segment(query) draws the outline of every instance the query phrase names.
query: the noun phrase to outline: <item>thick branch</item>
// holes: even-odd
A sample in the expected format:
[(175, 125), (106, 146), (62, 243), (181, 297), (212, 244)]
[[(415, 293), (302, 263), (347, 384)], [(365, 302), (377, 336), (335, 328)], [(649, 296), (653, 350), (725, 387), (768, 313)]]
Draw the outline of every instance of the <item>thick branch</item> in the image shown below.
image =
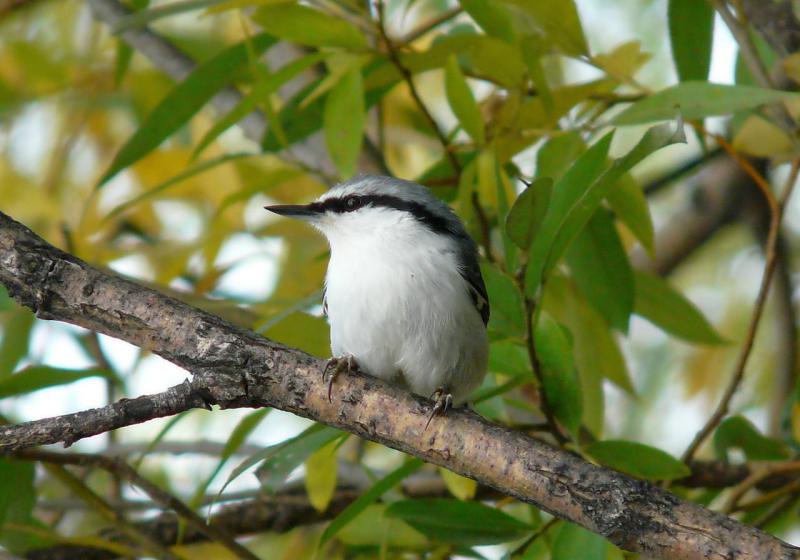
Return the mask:
[[(31, 308), (41, 318), (65, 321), (114, 336), (154, 352), (195, 374), (190, 387), (207, 402), (226, 407), (253, 407), (270, 406), (330, 425), (410, 454), (470, 478), (601, 534), (622, 548), (657, 558), (720, 559), (735, 557), (792, 558), (800, 556), (800, 549), (699, 505), (687, 502), (652, 485), (588, 463), (573, 455), (550, 447), (521, 433), (492, 424), (468, 410), (452, 410), (424, 430), (431, 402), (372, 378), (354, 374), (338, 381), (332, 403), (320, 375), (324, 362), (248, 332), (210, 314), (116, 276), (104, 273), (53, 247), (0, 212), (0, 279), (14, 299)], [(37, 423), (3, 428), (0, 434), (0, 450), (10, 452), (21, 447), (64, 441), (63, 430), (31, 430)], [(145, 419), (141, 413), (132, 422)]]

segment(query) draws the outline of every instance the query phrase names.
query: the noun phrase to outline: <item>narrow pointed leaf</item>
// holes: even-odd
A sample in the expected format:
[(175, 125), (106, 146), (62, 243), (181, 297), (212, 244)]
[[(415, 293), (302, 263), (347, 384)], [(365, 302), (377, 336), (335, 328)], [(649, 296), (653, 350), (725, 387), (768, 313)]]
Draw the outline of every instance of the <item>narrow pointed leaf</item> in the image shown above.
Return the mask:
[(0, 379), (0, 399), (12, 396), (18, 396), (51, 387), (68, 384), (77, 381), (93, 377), (103, 377), (117, 383), (121, 382), (114, 374), (106, 370), (92, 369), (76, 370), (57, 368), (46, 366), (30, 366), (12, 375)]
[(789, 452), (785, 445), (781, 442), (761, 434), (751, 421), (741, 416), (733, 416), (723, 421), (714, 434), (713, 443), (716, 456), (720, 459), (727, 461), (729, 450), (733, 448), (740, 449), (746, 456), (749, 461), (762, 461), (787, 459)]
[(367, 48), (367, 43), (365, 35), (346, 20), (334, 17), (312, 8), (303, 5), (291, 3), (277, 3), (259, 8), (252, 16), (253, 21), (260, 25), (266, 32), (279, 38), (303, 45), (319, 47), (340, 47), (355, 50)]
[(257, 108), (261, 102), (275, 92), (284, 84), (319, 62), (324, 58), (323, 53), (315, 53), (303, 57), (286, 65), (274, 73), (269, 75), (257, 82), (250, 93), (246, 96), (228, 113), (216, 122), (212, 128), (206, 133), (195, 148), (193, 154), (194, 159), (213, 142), (217, 137)]
[(325, 102), (323, 118), (326, 142), (331, 158), (339, 171), (341, 177), (348, 178), (355, 174), (357, 162), (363, 139), (363, 132), (366, 120), (362, 77), (359, 67), (354, 67), (344, 75), (329, 93)]
[(415, 529), (436, 541), (467, 546), (484, 545), (504, 543), (524, 536), (532, 531), (531, 526), (501, 511), (478, 502), (467, 502), (451, 499), (419, 499), (395, 502), (386, 509), (385, 515), (391, 518), (401, 519)]
[(559, 529), (553, 542), (551, 560), (606, 560), (606, 553), (609, 546), (606, 540), (601, 536), (572, 523), (566, 522)]
[(686, 341), (703, 344), (722, 344), (726, 342), (708, 321), (694, 304), (674, 288), (665, 280), (656, 275), (645, 271), (638, 270), (634, 272), (635, 292), (635, 312), (671, 334)]
[(414, 458), (408, 461), (378, 481), (341, 512), (326, 528), (320, 540), (320, 547), (328, 541), (367, 507), (401, 482), (407, 477), (425, 464), (422, 460)]
[(2, 327), (2, 339), (0, 339), (0, 379), (10, 376), (19, 362), (28, 352), (31, 331), (33, 327), (35, 316), (28, 309), (18, 308), (9, 315)]
[(525, 286), (528, 294), (534, 295), (539, 285), (551, 250), (551, 246), (569, 214), (584, 192), (607, 167), (607, 156), (613, 132), (608, 134), (582, 154), (554, 187), (547, 212), (539, 229), (539, 234), (534, 240), (531, 246), (529, 263), (525, 277)]
[(633, 272), (624, 247), (618, 234), (612, 217), (605, 209), (599, 208), (575, 239), (566, 254), (566, 260), (572, 272), (572, 278), (591, 304), (600, 312), (610, 325), (624, 333), (628, 331), (629, 319), (634, 307), (634, 281)]
[(710, 3), (702, 1), (690, 0), (669, 0), (668, 7), (668, 18), (671, 47), (673, 58), (680, 81), (699, 80), (707, 80), (710, 67), (714, 24), (714, 11)]
[(482, 145), (485, 141), (483, 121), (473, 94), (460, 68), (455, 56), (451, 55), (445, 67), (445, 86), (447, 99), (450, 106), (464, 130), (478, 145)]
[(528, 249), (541, 225), (549, 204), (553, 188), (553, 182), (549, 177), (534, 180), (516, 199), (506, 219), (506, 231), (511, 240), (520, 248), (524, 250)]
[(116, 155), (110, 167), (98, 183), (98, 187), (104, 184), (122, 170), (134, 163), (156, 148), (183, 125), (207, 103), (218, 91), (229, 83), (234, 75), (247, 60), (251, 54), (260, 54), (276, 41), (268, 35), (262, 34), (249, 39), (249, 44), (242, 42), (226, 49), (212, 58), (197, 66), (189, 76), (175, 86), (147, 117), (137, 130)]
[(800, 98), (800, 93), (738, 85), (734, 86), (695, 81), (688, 81), (665, 89), (636, 102), (614, 118), (612, 124), (621, 125), (641, 124), (656, 121), (673, 119), (678, 110), (684, 119), (691, 120), (720, 115), (725, 115), (748, 109), (753, 109), (762, 105)]
[(586, 452), (596, 460), (602, 464), (623, 472), (642, 478), (652, 480), (669, 480), (687, 476), (692, 473), (685, 464), (664, 451), (637, 442), (617, 440), (609, 440), (594, 443), (585, 448)]

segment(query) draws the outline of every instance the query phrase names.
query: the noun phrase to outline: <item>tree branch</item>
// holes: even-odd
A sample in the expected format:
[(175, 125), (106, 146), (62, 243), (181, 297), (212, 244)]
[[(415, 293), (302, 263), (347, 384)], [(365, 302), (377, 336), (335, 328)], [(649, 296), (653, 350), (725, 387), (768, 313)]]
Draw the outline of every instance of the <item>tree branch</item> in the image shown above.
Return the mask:
[[(759, 558), (785, 558), (797, 556), (800, 550), (758, 530), (673, 495), (650, 484), (589, 463), (569, 453), (552, 448), (521, 433), (490, 423), (467, 409), (452, 410), (424, 429), (432, 402), (373, 378), (353, 373), (337, 383), (333, 402), (329, 402), (321, 373), (325, 362), (271, 341), (190, 306), (112, 274), (105, 273), (52, 246), (4, 214), (0, 212), (0, 280), (14, 299), (32, 309), (39, 318), (70, 322), (139, 345), (194, 373), (177, 408), (201, 405), (199, 400), (225, 408), (270, 406), (333, 426), (439, 465), (603, 535), (621, 548), (658, 558), (721, 559), (735, 556)], [(97, 433), (96, 429), (77, 427), (65, 434), (60, 421), (51, 419), (1, 428), (0, 450), (6, 453), (44, 443), (71, 442), (83, 433)], [(98, 410), (97, 418), (113, 417), (108, 428), (142, 421), (165, 412), (159, 401), (166, 393), (181, 393), (176, 387), (157, 396), (140, 398), (132, 411), (122, 402)]]

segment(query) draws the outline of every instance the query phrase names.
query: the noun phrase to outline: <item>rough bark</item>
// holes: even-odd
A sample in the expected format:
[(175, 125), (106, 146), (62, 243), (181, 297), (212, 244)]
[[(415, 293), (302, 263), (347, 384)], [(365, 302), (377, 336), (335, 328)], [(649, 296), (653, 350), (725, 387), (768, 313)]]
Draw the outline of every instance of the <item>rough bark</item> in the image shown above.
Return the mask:
[[(32, 309), (40, 318), (66, 321), (113, 336), (147, 349), (192, 372), (183, 406), (217, 404), (224, 408), (273, 406), (353, 433), (449, 469), (599, 533), (622, 548), (658, 558), (714, 559), (745, 558), (800, 558), (799, 549), (727, 517), (681, 499), (650, 484), (589, 463), (566, 452), (552, 448), (521, 433), (495, 425), (467, 410), (453, 410), (424, 429), (431, 402), (372, 378), (354, 374), (337, 381), (334, 401), (329, 403), (321, 372), (325, 362), (251, 333), (210, 314), (119, 277), (100, 271), (52, 246), (9, 217), (0, 212), (0, 279), (14, 299)], [(0, 432), (0, 449), (6, 452), (43, 443), (70, 442), (92, 430), (76, 428), (66, 432), (56, 420), (5, 427)], [(144, 421), (151, 406), (155, 416), (178, 391), (174, 388), (130, 407), (113, 405), (109, 428)]]

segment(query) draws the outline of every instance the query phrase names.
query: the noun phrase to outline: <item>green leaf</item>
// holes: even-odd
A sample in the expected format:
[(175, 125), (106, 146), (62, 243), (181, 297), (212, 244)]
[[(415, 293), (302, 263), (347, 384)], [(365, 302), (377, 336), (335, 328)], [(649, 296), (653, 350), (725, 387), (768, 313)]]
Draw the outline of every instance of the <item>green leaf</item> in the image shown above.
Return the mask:
[(481, 115), (473, 94), (460, 68), (455, 56), (451, 55), (445, 67), (445, 85), (447, 100), (453, 112), (458, 119), (462, 127), (477, 144), (481, 145), (485, 143), (484, 127)]
[(572, 131), (564, 134), (558, 134), (548, 139), (537, 153), (536, 164), (536, 177), (548, 177), (558, 182), (576, 161), (586, 150), (586, 144), (578, 131)]
[(607, 196), (607, 201), (617, 216), (637, 238), (645, 249), (652, 255), (654, 251), (654, 227), (649, 206), (642, 190), (637, 183), (629, 173), (625, 173), (611, 189)]
[(101, 377), (112, 380), (118, 383), (122, 383), (114, 374), (108, 371), (95, 369), (75, 370), (57, 368), (46, 366), (31, 366), (11, 375), (0, 379), (0, 399), (29, 393), (50, 387), (72, 383), (76, 381), (92, 377)]
[(362, 77), (359, 67), (354, 67), (343, 75), (327, 96), (325, 103), (323, 118), (326, 142), (330, 156), (343, 178), (349, 178), (355, 174), (357, 162), (363, 139), (363, 132), (366, 119)]
[(708, 2), (699, 2), (695, 0), (669, 0), (668, 7), (668, 19), (671, 45), (673, 57), (680, 81), (699, 80), (707, 80), (710, 68), (714, 23), (714, 10)]
[(203, 483), (199, 485), (190, 501), (191, 507), (196, 507), (200, 504), (208, 489), (208, 488), (230, 458), (244, 443), (251, 433), (258, 427), (261, 422), (272, 409), (264, 408), (252, 412), (241, 418), (225, 444), (216, 467)]
[(283, 2), (261, 7), (251, 16), (252, 20), (263, 28), (267, 33), (284, 40), (304, 45), (318, 47), (338, 47), (354, 50), (366, 49), (368, 45), (364, 34), (344, 19), (331, 16), (320, 11), (303, 5)]
[(537, 236), (531, 246), (529, 262), (525, 276), (525, 285), (527, 293), (532, 296), (536, 293), (546, 266), (552, 244), (574, 206), (586, 190), (603, 171), (607, 166), (606, 160), (613, 132), (604, 137), (580, 156), (554, 187), (548, 208)]
[(256, 475), (263, 486), (270, 490), (274, 490), (285, 481), (292, 471), (306, 461), (310, 455), (337, 438), (348, 436), (337, 429), (319, 425), (319, 427), (313, 426), (297, 436), (287, 441), (267, 449), (263, 456), (264, 461), (256, 471)]
[(15, 306), (14, 302), (9, 295), (5, 287), (0, 283), (0, 312), (3, 312), (13, 310)]
[[(5, 524), (31, 525), (37, 522), (31, 517), (36, 500), (35, 477), (35, 466), (34, 462), (20, 461), (0, 458), (0, 529)], [(0, 532), (0, 546), (12, 553), (23, 553), (31, 544), (31, 536), (22, 532), (8, 528), (3, 528)]]
[(382, 496), (411, 474), (423, 466), (425, 462), (416, 458), (412, 458), (374, 484), (341, 512), (325, 529), (320, 540), (319, 546), (321, 546), (335, 535), (361, 513), (364, 509)]
[[(777, 53), (771, 47), (767, 41), (759, 33), (749, 30), (750, 39), (754, 46), (758, 56), (766, 69), (774, 68), (779, 58)], [(760, 85), (753, 76), (746, 62), (742, 56), (741, 49), (737, 54), (734, 73), (734, 80), (737, 85), (749, 85), (756, 86)]]
[(394, 502), (384, 511), (387, 517), (400, 519), (425, 535), (440, 542), (468, 546), (499, 544), (520, 538), (531, 532), (531, 526), (501, 511), (478, 502), (465, 502), (453, 499), (419, 499)]
[(535, 27), (544, 32), (546, 36), (560, 48), (563, 53), (572, 56), (588, 55), (588, 48), (579, 16), (574, 0), (504, 0), (505, 3), (513, 5), (519, 8), (521, 12), (530, 17)]
[(239, 69), (249, 58), (252, 54), (258, 55), (275, 42), (274, 38), (265, 34), (260, 34), (245, 42), (240, 43), (226, 49), (212, 58), (197, 66), (191, 74), (173, 88), (160, 102), (116, 155), (109, 169), (98, 182), (99, 188), (123, 169), (133, 164), (157, 147), (184, 124), (208, 102), (220, 89), (228, 84)]
[(551, 560), (606, 560), (606, 553), (609, 545), (603, 537), (572, 523), (565, 522), (556, 535), (553, 543)]
[(496, 333), (501, 337), (513, 337), (522, 338), (525, 334), (525, 317), (522, 296), (512, 278), (501, 271), (491, 263), (481, 263), (481, 269), (492, 310), (488, 327), (491, 333)]
[(542, 226), (540, 235), (535, 239), (531, 249), (529, 263), (525, 279), (526, 292), (534, 296), (544, 274), (552, 270), (573, 240), (586, 224), (602, 201), (624, 174), (646, 157), (660, 148), (678, 142), (685, 142), (682, 121), (678, 121), (677, 129), (673, 131), (668, 123), (650, 128), (632, 150), (609, 165), (605, 161), (613, 131), (581, 155), (573, 165), (556, 184), (553, 196)]
[(741, 416), (733, 416), (723, 421), (716, 430), (713, 439), (713, 444), (716, 456), (721, 460), (729, 461), (728, 455), (730, 448), (738, 448), (744, 453), (749, 461), (774, 460), (786, 459), (789, 455), (787, 448), (780, 442), (762, 435), (749, 420)]
[(524, 250), (528, 249), (540, 227), (547, 211), (553, 188), (553, 181), (546, 177), (534, 180), (517, 198), (508, 214), (505, 225), (508, 236), (518, 247)]
[(209, 129), (194, 149), (193, 158), (195, 158), (222, 133), (256, 109), (261, 102), (266, 99), (285, 83), (324, 59), (324, 55), (320, 53), (313, 53), (285, 65), (277, 71), (264, 77), (258, 81), (248, 95), (241, 99), (233, 109), (215, 123), (213, 127)]
[(304, 462), (313, 452), (338, 437), (343, 436), (341, 431), (319, 424), (314, 424), (298, 435), (278, 444), (266, 448), (249, 457), (238, 465), (231, 473), (220, 491), (221, 494), (229, 483), (258, 463), (264, 463), (258, 468), (257, 475), (262, 484), (271, 490), (284, 481), (291, 471)]
[(604, 417), (604, 403), (603, 382), (606, 378), (630, 394), (634, 393), (627, 367), (618, 343), (608, 325), (602, 317), (585, 299), (582, 294), (571, 281), (560, 273), (552, 275), (543, 292), (541, 308), (549, 313), (560, 323), (566, 326), (573, 338), (574, 356), (580, 379), (580, 383), (583, 395), (583, 423), (598, 436), (602, 432)]
[(0, 341), (0, 379), (11, 375), (20, 360), (27, 355), (31, 331), (34, 323), (35, 316), (28, 309), (18, 308), (7, 316), (2, 331), (2, 341)]
[(800, 93), (738, 85), (734, 86), (695, 81), (681, 83), (658, 92), (635, 103), (614, 118), (611, 123), (619, 126), (646, 123), (654, 121), (673, 119), (678, 111), (684, 119), (693, 120), (711, 116), (731, 114), (742, 110), (755, 108), (767, 104), (800, 98)]
[(604, 208), (599, 208), (592, 217), (586, 227), (578, 234), (567, 253), (566, 258), (572, 273), (572, 278), (591, 304), (599, 311), (611, 326), (627, 334), (630, 316), (634, 307), (634, 276), (626, 252), (610, 214)]
[(635, 312), (671, 334), (690, 342), (705, 344), (722, 344), (726, 342), (706, 319), (695, 305), (678, 291), (671, 287), (667, 281), (656, 275), (646, 271), (636, 270), (634, 274), (635, 290)]
[(663, 451), (637, 442), (618, 440), (609, 440), (592, 443), (585, 448), (586, 453), (602, 464), (631, 475), (650, 480), (670, 480), (687, 476), (691, 473), (690, 469), (682, 462)]
[(515, 34), (511, 15), (506, 7), (497, 2), (486, 0), (460, 0), (460, 3), (463, 8), (470, 16), (487, 34), (498, 38), (512, 44), (514, 43)]
[(573, 434), (577, 433), (581, 423), (583, 410), (582, 402), (583, 398), (579, 379), (573, 357), (572, 341), (565, 329), (560, 325), (546, 312), (541, 312), (534, 330), (534, 341), (537, 355), (542, 371), (543, 383), (549, 406), (557, 419)]

